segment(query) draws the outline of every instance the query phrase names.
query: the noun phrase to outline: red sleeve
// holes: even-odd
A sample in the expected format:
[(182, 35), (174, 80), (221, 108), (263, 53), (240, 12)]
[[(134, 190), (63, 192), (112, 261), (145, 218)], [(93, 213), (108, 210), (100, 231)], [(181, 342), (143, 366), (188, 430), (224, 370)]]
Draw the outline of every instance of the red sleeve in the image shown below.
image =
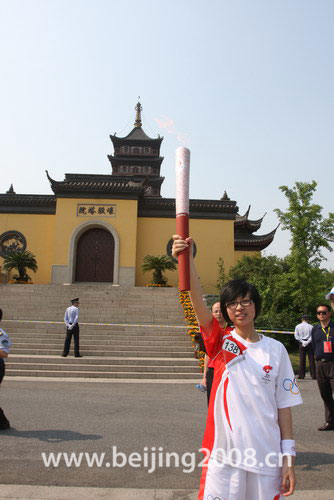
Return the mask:
[(220, 326), (217, 320), (213, 316), (213, 321), (208, 329), (204, 329), (204, 327), (200, 326), (201, 333), (205, 346), (207, 354), (211, 359), (215, 357), (221, 350), (222, 346), (222, 337), (224, 330)]

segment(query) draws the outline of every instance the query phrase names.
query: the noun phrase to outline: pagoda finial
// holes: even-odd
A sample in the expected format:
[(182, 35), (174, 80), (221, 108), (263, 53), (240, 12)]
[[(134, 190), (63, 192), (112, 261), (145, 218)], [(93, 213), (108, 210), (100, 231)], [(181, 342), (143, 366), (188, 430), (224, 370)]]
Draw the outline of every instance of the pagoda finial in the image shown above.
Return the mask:
[(9, 190), (5, 193), (8, 194), (16, 194), (13, 187), (13, 184), (11, 184)]
[[(139, 128), (142, 126), (141, 115), (142, 107), (140, 102), (138, 101), (137, 105), (135, 107), (136, 113), (136, 117), (134, 125), (135, 127)], [(140, 96), (137, 98), (140, 99)]]

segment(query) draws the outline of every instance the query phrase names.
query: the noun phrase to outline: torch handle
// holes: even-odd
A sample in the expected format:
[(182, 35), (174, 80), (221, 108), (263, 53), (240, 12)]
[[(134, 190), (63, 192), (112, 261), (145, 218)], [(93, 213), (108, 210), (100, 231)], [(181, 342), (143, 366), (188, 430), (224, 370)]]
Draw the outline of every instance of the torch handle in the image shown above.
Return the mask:
[[(189, 247), (178, 254), (179, 278), (179, 287), (180, 291), (190, 291), (190, 270), (189, 251)], [(178, 214), (176, 217), (176, 231), (179, 236), (183, 239), (189, 238), (189, 214)]]

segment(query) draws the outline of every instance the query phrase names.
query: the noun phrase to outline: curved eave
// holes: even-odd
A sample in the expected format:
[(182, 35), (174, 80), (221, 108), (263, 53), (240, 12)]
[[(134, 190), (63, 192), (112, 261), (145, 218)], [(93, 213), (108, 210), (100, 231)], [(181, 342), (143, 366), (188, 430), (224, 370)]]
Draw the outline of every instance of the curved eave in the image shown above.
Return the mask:
[(48, 170), (45, 170), (47, 177), (50, 183), (51, 188), (54, 193), (56, 193), (55, 189), (56, 189), (58, 184), (59, 184), (58, 182), (51, 178), (48, 172)]
[(98, 194), (96, 195), (107, 194), (138, 195), (143, 194), (144, 190), (142, 185), (134, 183), (129, 186), (129, 179), (122, 181), (114, 179), (112, 175), (71, 174), (66, 174), (64, 181), (56, 181), (52, 179), (46, 171), (49, 180), (53, 191), (57, 196), (61, 195), (68, 196), (72, 194), (74, 195), (87, 194), (91, 195)]
[(244, 221), (248, 219), (249, 212), (250, 212), (251, 205), (250, 204), (246, 212), (243, 216), (240, 216), (238, 213), (237, 216), (236, 220), (240, 221)]
[(247, 237), (241, 234), (235, 234), (234, 243), (234, 247), (236, 251), (259, 251), (263, 250), (269, 246), (272, 242), (278, 227), (278, 225), (274, 230), (267, 234), (262, 236), (258, 235), (250, 235)]
[(249, 208), (245, 215), (241, 216), (237, 215), (235, 223), (235, 227), (238, 232), (243, 233), (252, 233), (257, 231), (261, 226), (266, 213), (263, 216), (263, 217), (257, 220), (252, 220), (248, 219), (248, 217), (250, 206)]

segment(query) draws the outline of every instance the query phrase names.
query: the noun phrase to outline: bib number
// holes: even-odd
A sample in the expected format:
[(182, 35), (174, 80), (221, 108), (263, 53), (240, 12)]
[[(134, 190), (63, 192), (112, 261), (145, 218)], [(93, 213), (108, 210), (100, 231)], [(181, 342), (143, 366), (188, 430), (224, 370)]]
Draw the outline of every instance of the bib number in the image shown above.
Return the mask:
[(223, 350), (234, 354), (235, 355), (241, 354), (240, 353), (240, 349), (236, 343), (226, 338), (223, 344)]

